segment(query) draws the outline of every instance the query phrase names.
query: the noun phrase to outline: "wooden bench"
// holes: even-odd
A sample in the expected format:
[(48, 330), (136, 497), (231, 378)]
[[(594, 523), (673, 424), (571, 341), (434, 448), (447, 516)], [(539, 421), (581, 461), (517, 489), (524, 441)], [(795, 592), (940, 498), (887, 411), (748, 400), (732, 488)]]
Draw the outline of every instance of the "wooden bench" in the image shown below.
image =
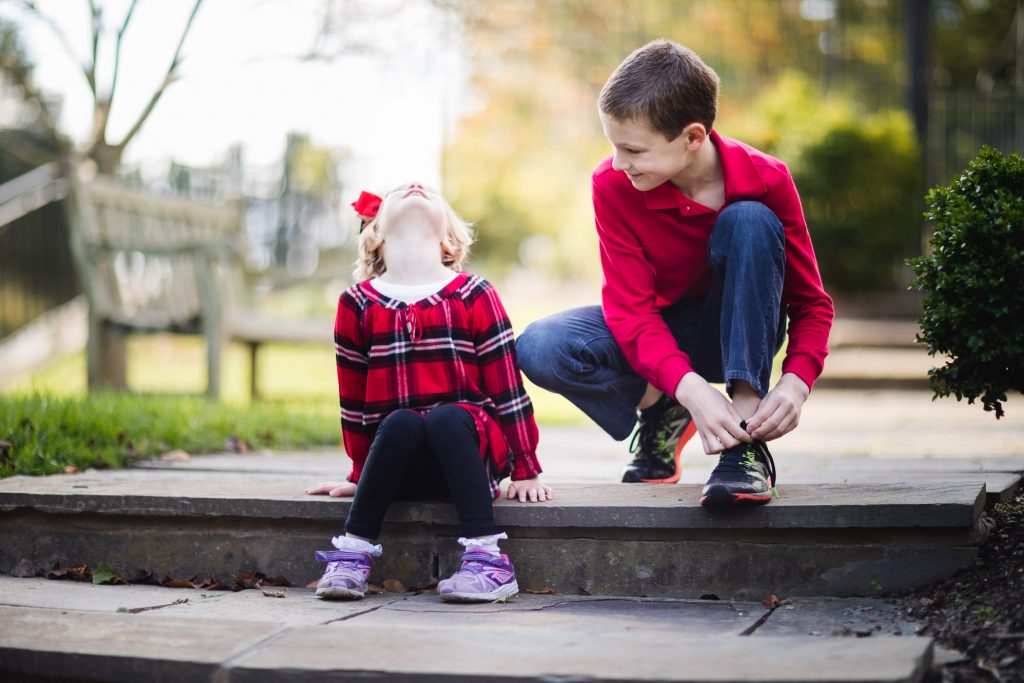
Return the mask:
[(207, 362), (207, 396), (220, 398), (223, 350), (228, 341), (240, 341), (250, 349), (251, 397), (258, 397), (257, 350), (265, 343), (333, 345), (333, 320), (302, 320), (270, 318), (253, 310), (242, 254), (244, 208), (241, 202), (206, 203), (137, 190), (99, 176), (86, 182), (72, 180), (67, 204), (72, 237), (72, 248), (89, 307), (89, 334), (87, 346), (88, 387), (126, 388), (126, 338), (128, 334), (151, 333), (199, 334), (205, 339)]

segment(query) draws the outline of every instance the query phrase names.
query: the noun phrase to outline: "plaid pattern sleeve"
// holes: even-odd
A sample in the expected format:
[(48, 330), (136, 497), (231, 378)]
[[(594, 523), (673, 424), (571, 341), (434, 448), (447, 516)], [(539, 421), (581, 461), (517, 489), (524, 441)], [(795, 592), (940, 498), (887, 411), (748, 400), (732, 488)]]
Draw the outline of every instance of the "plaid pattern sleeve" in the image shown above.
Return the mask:
[(339, 392), (341, 429), (346, 452), (353, 462), (348, 481), (357, 482), (368, 453), (372, 435), (365, 423), (364, 414), (368, 360), (360, 321), (363, 298), (355, 287), (345, 291), (339, 299), (334, 332), (337, 372)]
[(536, 456), (538, 433), (531, 401), (524, 388), (520, 372), (516, 363), (514, 336), (511, 324), (495, 289), (485, 281), (481, 281), (480, 290), (472, 302), (471, 314), (472, 330), (480, 371), (481, 390), (489, 397), (496, 407), (501, 428), (507, 444), (512, 462), (512, 480), (532, 479), (542, 471)]

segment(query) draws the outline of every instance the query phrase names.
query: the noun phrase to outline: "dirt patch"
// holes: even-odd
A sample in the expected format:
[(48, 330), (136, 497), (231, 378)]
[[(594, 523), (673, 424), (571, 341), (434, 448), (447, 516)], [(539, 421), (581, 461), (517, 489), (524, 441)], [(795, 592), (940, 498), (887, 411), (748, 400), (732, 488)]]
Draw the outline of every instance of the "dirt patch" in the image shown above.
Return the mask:
[(929, 681), (1024, 681), (1024, 496), (1019, 495), (1011, 502), (997, 505), (985, 521), (994, 523), (975, 566), (943, 581), (898, 598), (899, 609), (909, 618), (924, 623), (921, 635), (931, 635), (944, 647), (963, 654), (963, 660), (935, 667)]

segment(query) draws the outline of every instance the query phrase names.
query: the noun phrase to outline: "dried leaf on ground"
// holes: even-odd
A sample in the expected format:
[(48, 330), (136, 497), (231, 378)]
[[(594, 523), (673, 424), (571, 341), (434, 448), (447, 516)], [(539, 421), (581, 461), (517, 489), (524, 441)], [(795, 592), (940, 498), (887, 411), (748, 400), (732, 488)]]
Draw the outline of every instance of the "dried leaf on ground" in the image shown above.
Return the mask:
[(92, 573), (92, 584), (126, 585), (126, 582), (119, 572), (105, 563), (101, 563)]
[[(293, 584), (283, 576), (278, 576), (274, 577), (263, 577), (261, 582), (264, 586), (287, 587), (292, 587)], [(257, 576), (263, 576), (258, 574)]]
[(192, 581), (179, 578), (167, 577), (160, 584), (166, 587), (199, 589), (198, 585)]
[(319, 581), (319, 579), (315, 579), (307, 584), (306, 584), (305, 588), (309, 589), (313, 589), (317, 588)]
[(551, 595), (556, 593), (555, 589), (549, 586), (538, 589), (528, 588), (524, 588), (524, 592), (529, 594), (546, 595)]
[(68, 465), (63, 468), (63, 474), (76, 474), (80, 472), (79, 468), (74, 465)]
[(402, 582), (396, 579), (386, 579), (383, 583), (383, 587), (385, 591), (393, 593), (403, 593), (407, 592), (407, 589)]
[(278, 598), (283, 598), (287, 597), (287, 588), (282, 589), (284, 590), (278, 591), (262, 591), (263, 597)]
[(73, 567), (63, 567), (58, 564), (56, 564), (47, 574), (47, 578), (57, 580), (69, 580), (87, 582), (91, 580), (92, 573), (90, 568), (85, 564)]
[(27, 559), (23, 559), (11, 570), (10, 575), (17, 578), (30, 578), (36, 576), (36, 571), (32, 563)]
[(767, 609), (775, 609), (781, 606), (789, 605), (793, 604), (793, 601), (788, 599), (780, 599), (777, 595), (771, 594), (761, 599), (762, 605)]
[(164, 462), (188, 462), (192, 460), (192, 456), (183, 450), (174, 450), (163, 453), (159, 458), (159, 461)]
[(136, 584), (157, 585), (161, 584), (159, 578), (149, 571), (142, 569), (137, 569), (134, 573), (124, 576), (123, 577), (128, 584)]
[(367, 593), (374, 594), (379, 594), (383, 593), (385, 589), (381, 585), (370, 583), (368, 582)]

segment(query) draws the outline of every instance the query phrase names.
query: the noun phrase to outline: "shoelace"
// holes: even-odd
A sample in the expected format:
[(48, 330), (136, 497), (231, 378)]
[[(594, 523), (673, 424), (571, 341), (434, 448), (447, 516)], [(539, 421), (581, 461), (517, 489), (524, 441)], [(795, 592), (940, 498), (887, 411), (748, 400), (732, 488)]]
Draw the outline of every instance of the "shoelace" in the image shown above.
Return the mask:
[(646, 419), (642, 411), (637, 430), (634, 433), (629, 446), (629, 453), (635, 453), (639, 452), (650, 455), (654, 450), (656, 433), (658, 432), (657, 427), (664, 412), (664, 410), (657, 412), (653, 419)]
[[(734, 457), (735, 451), (731, 453), (727, 449), (720, 457), (719, 463), (716, 469), (723, 471), (737, 473), (749, 473), (758, 457), (765, 463), (771, 483), (771, 490), (774, 496), (778, 499), (777, 482), (777, 474), (774, 460), (764, 441), (757, 439), (744, 446), (743, 450), (739, 452), (739, 457)], [(741, 427), (746, 430), (746, 421), (741, 421)]]

